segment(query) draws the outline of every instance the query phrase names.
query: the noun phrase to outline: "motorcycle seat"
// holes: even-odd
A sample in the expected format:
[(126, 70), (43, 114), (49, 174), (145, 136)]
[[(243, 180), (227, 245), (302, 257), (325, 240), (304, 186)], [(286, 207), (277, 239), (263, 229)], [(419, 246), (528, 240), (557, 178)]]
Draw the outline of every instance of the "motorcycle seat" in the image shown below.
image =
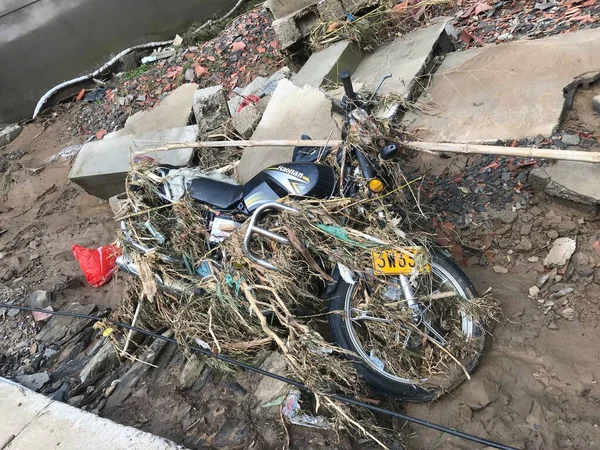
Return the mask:
[(208, 178), (197, 178), (192, 181), (190, 187), (190, 195), (193, 199), (218, 209), (227, 210), (232, 210), (237, 208), (242, 201), (243, 195), (243, 185), (238, 185)]

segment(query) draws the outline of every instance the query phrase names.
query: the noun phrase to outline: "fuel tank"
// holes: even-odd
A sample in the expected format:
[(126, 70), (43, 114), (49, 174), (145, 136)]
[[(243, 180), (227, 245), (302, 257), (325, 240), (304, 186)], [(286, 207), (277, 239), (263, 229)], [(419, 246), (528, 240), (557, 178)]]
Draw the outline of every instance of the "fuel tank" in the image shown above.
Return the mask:
[(334, 167), (311, 163), (284, 163), (267, 168), (258, 174), (245, 185), (243, 191), (243, 201), (249, 212), (254, 210), (265, 203), (274, 201), (287, 196), (309, 197), (323, 199), (331, 198), (336, 190), (336, 176)]

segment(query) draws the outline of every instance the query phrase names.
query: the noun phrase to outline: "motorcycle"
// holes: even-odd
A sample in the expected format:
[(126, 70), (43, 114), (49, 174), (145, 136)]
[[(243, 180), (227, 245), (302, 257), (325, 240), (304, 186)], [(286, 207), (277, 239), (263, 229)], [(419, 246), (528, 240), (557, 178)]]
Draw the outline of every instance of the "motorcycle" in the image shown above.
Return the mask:
[[(462, 306), (477, 297), (474, 286), (443, 249), (419, 248), (404, 252), (374, 252), (373, 267), (368, 269), (376, 276), (386, 277), (389, 283), (382, 295), (393, 305), (399, 305), (410, 317), (408, 325), (386, 318), (385, 311), (371, 312), (363, 297), (370, 291), (368, 278), (352, 272), (342, 265), (337, 266), (331, 276), (332, 281), (320, 291), (329, 304), (328, 324), (334, 343), (347, 351), (347, 356), (355, 363), (357, 371), (368, 384), (378, 391), (408, 401), (430, 401), (460, 384), (476, 367), (482, 355), (486, 333), (484, 323)], [(290, 238), (259, 225), (268, 214), (294, 211), (294, 207), (280, 202), (286, 198), (302, 198), (325, 199), (360, 196), (364, 186), (371, 196), (380, 194), (385, 184), (377, 159), (368, 156), (355, 144), (336, 155), (342, 173), (337, 174), (334, 167), (320, 163), (332, 150), (327, 148), (298, 147), (294, 151), (293, 162), (279, 164), (265, 169), (243, 186), (219, 174), (204, 174), (200, 176), (192, 169), (156, 168), (156, 174), (162, 181), (159, 195), (164, 203), (173, 203), (185, 195), (214, 211), (206, 220), (210, 230), (207, 248), (215, 248), (243, 223), (247, 224), (243, 242), (243, 254), (252, 262), (268, 270), (278, 270), (272, 262), (253, 251), (251, 243), (257, 235), (282, 245), (290, 245)], [(458, 375), (443, 379), (409, 378), (393, 364), (388, 364), (382, 354), (389, 343), (375, 342), (370, 331), (370, 326), (390, 326), (396, 330), (395, 346), (403, 353), (417, 357), (426, 340), (442, 349), (448, 347), (451, 339), (461, 339), (471, 343), (469, 351), (456, 361)], [(355, 123), (367, 120), (376, 93), (369, 99), (363, 99), (354, 92), (349, 72), (341, 75), (345, 94), (340, 104), (345, 116), (342, 139), (346, 139), (350, 127)], [(127, 248), (147, 255), (155, 250), (138, 241), (124, 220), (121, 225)], [(190, 292), (185, 283), (155, 274), (157, 286), (169, 292)], [(395, 158), (400, 145), (385, 139), (379, 142), (379, 157), (383, 161)], [(116, 261), (122, 270), (139, 277), (135, 263), (125, 254)], [(159, 254), (166, 263), (184, 264), (180, 257)], [(428, 278), (428, 283), (415, 283), (417, 265)], [(210, 264), (202, 263), (197, 271), (198, 276), (210, 276)], [(458, 297), (463, 301), (442, 307), (443, 299)], [(427, 265), (416, 264), (416, 253), (427, 255)], [(457, 316), (458, 330), (447, 324), (449, 315)], [(161, 236), (148, 224), (151, 234)]]

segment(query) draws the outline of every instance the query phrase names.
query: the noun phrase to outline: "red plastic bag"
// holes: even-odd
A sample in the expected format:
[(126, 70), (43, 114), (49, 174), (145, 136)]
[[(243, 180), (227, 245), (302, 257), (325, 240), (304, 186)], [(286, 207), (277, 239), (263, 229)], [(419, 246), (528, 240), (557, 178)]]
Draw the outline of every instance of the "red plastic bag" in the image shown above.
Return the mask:
[(243, 100), (237, 110), (238, 114), (245, 107), (252, 104), (256, 104), (260, 101), (259, 97), (253, 94), (251, 94), (246, 97)]
[(73, 245), (72, 249), (73, 253), (81, 268), (89, 284), (95, 287), (100, 287), (109, 282), (116, 268), (116, 260), (122, 251), (117, 245), (113, 244), (93, 249), (87, 248), (77, 245)]

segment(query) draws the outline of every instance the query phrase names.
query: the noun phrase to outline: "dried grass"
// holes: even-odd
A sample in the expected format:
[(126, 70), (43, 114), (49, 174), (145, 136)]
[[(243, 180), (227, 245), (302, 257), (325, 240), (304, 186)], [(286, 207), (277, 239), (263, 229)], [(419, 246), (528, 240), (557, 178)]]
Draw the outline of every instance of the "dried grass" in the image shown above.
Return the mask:
[[(493, 301), (485, 298), (466, 303), (454, 295), (450, 298), (423, 298), (421, 303), (443, 317), (454, 345), (441, 349), (416, 329), (417, 350), (409, 351), (398, 344), (399, 324), (405, 331), (415, 327), (407, 310), (383, 295), (391, 286), (390, 279), (374, 276), (372, 269), (372, 252), (393, 249), (403, 252), (415, 246), (427, 247), (430, 235), (419, 226), (427, 217), (418, 202), (413, 188), (419, 180), (405, 180), (398, 162), (380, 161), (387, 187), (384, 195), (324, 200), (306, 199), (285, 199), (284, 203), (294, 207), (298, 213), (271, 214), (259, 225), (288, 236), (294, 245), (283, 245), (261, 238), (253, 239), (252, 250), (276, 265), (278, 271), (269, 271), (251, 262), (241, 250), (246, 226), (242, 226), (216, 248), (208, 249), (210, 208), (186, 197), (172, 205), (164, 206), (156, 197), (161, 180), (148, 165), (138, 164), (131, 171), (128, 181), (129, 208), (124, 220), (136, 240), (156, 249), (144, 256), (136, 256), (143, 280), (130, 282), (119, 320), (130, 321), (137, 304), (143, 297), (145, 303), (138, 318), (138, 324), (151, 329), (171, 329), (181, 343), (200, 345), (220, 353), (248, 360), (265, 347), (276, 348), (287, 358), (289, 375), (306, 383), (338, 428), (360, 433), (384, 446), (392, 432), (379, 427), (373, 416), (359, 409), (334, 402), (326, 394), (339, 393), (356, 396), (373, 395), (363, 383), (349, 357), (357, 356), (329, 342), (327, 328), (328, 302), (323, 293), (334, 268), (340, 263), (359, 275), (357, 305), (368, 308), (371, 315), (386, 318), (393, 323), (369, 323), (366, 332), (367, 340), (393, 374), (414, 380), (447, 379), (449, 388), (465, 376), (456, 372), (457, 363), (478, 349), (479, 341), (461, 338), (458, 313), (461, 309), (483, 323), (494, 315)], [(355, 127), (348, 139), (348, 144), (360, 144), (364, 151), (375, 155), (377, 136), (394, 131), (387, 123), (375, 123), (369, 140), (357, 137), (366, 131)], [(154, 275), (188, 286), (188, 294), (173, 294), (158, 289)], [(419, 296), (428, 297), (432, 292), (431, 276), (416, 276)], [(222, 152), (217, 148), (202, 155), (203, 164), (208, 166), (225, 163), (212, 153)], [(211, 260), (213, 275), (202, 277), (197, 272), (204, 260)], [(418, 267), (424, 267), (430, 261), (422, 254), (416, 258)], [(333, 151), (327, 162), (340, 169)], [(126, 253), (131, 251), (123, 238)], [(175, 256), (175, 263), (164, 256)], [(153, 233), (145, 224), (151, 222)], [(371, 292), (363, 287), (368, 283)]]
[(309, 45), (313, 51), (319, 51), (335, 42), (346, 39), (352, 41), (362, 49), (368, 52), (372, 51), (378, 46), (427, 23), (431, 17), (439, 16), (444, 9), (454, 4), (454, 0), (423, 0), (415, 3), (406, 1), (398, 4), (396, 0), (382, 0), (380, 1), (373, 1), (362, 7), (360, 11), (354, 11), (355, 19), (351, 20), (321, 21), (312, 29), (309, 41)]

